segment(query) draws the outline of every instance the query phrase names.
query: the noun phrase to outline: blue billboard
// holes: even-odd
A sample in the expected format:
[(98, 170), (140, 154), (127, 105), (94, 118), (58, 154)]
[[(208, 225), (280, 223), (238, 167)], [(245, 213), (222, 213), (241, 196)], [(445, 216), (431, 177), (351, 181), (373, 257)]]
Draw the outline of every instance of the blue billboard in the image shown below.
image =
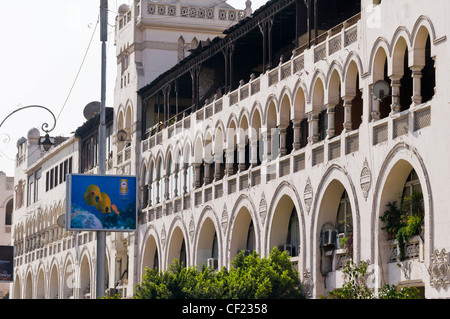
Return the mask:
[(113, 175), (94, 175), (72, 174), (67, 178), (66, 211), (66, 229), (70, 231), (134, 231), (137, 227), (137, 182), (135, 176)]
[(0, 246), (0, 282), (13, 282), (14, 270), (14, 247), (12, 246)]

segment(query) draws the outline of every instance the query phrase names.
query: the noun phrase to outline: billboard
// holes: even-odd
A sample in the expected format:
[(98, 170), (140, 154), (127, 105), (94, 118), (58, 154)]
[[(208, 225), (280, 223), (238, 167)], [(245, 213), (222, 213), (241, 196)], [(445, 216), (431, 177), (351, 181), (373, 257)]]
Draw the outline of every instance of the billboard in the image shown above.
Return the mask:
[(94, 175), (72, 174), (68, 175), (67, 184), (66, 203), (67, 207), (66, 212), (66, 230), (73, 231), (134, 231), (137, 227), (137, 182), (135, 176), (115, 175)]
[(0, 282), (13, 282), (14, 268), (14, 247), (12, 246), (0, 246)]

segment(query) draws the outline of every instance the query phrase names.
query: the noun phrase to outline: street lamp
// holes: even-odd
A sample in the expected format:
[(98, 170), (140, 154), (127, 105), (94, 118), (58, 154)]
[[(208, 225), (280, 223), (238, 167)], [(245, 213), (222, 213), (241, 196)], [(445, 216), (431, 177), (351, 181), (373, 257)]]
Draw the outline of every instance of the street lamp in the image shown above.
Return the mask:
[(15, 113), (24, 109), (31, 108), (41, 108), (46, 110), (52, 115), (54, 122), (52, 128), (48, 129), (49, 126), (48, 123), (43, 123), (41, 127), (42, 130), (46, 133), (43, 141), (39, 140), (39, 145), (42, 145), (45, 151), (47, 152), (54, 143), (51, 142), (50, 137), (48, 133), (52, 131), (55, 128), (56, 124), (56, 118), (54, 114), (47, 108), (43, 106), (37, 105), (31, 105), (23, 107), (17, 109), (12, 112), (0, 123), (0, 128), (6, 120)]

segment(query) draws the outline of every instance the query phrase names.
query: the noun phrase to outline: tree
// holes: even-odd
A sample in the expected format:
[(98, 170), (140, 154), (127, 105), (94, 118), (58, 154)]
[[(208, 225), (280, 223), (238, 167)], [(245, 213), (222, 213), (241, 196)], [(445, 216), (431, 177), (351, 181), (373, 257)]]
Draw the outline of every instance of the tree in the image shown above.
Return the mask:
[(262, 258), (255, 252), (246, 256), (242, 251), (233, 259), (232, 266), (229, 270), (223, 267), (219, 272), (203, 265), (200, 270), (196, 267), (185, 267), (176, 260), (166, 272), (147, 268), (141, 283), (136, 286), (134, 299), (250, 299), (273, 298), (303, 298), (298, 272), (294, 269), (286, 252), (281, 252), (275, 247), (268, 258)]

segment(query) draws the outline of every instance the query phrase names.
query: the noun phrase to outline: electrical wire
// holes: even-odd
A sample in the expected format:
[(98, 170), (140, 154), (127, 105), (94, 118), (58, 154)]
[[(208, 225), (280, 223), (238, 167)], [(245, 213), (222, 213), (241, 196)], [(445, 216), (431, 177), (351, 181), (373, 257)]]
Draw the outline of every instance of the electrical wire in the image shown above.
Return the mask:
[(97, 28), (100, 21), (100, 17), (99, 15), (91, 37), (88, 46), (86, 50), (80, 66), (78, 70), (75, 78), (70, 89), (65, 101), (63, 105), (56, 118), (58, 120), (65, 107), (66, 106), (69, 99), (76, 83), (85, 61), (90, 48)]

